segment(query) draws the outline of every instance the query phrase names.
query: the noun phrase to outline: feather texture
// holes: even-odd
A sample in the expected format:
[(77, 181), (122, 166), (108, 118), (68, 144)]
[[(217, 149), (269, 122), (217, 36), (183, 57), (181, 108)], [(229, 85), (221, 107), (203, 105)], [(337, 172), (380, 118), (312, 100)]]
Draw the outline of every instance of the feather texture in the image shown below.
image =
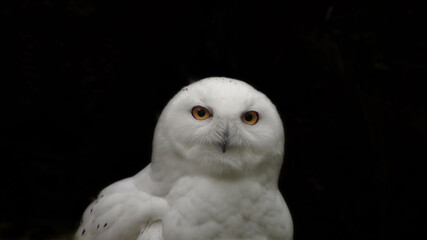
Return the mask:
[[(191, 240), (252, 239), (291, 240), (293, 235), (292, 219), (287, 206), (277, 187), (278, 180), (284, 152), (284, 132), (282, 122), (276, 108), (266, 96), (249, 85), (241, 81), (227, 78), (207, 78), (194, 83), (184, 88), (172, 98), (163, 111), (155, 128), (151, 164), (134, 176), (115, 183), (101, 191), (96, 201), (90, 204), (83, 215), (82, 223), (76, 233), (76, 239), (97, 240)], [(193, 108), (198, 105), (203, 111), (195, 118)]]

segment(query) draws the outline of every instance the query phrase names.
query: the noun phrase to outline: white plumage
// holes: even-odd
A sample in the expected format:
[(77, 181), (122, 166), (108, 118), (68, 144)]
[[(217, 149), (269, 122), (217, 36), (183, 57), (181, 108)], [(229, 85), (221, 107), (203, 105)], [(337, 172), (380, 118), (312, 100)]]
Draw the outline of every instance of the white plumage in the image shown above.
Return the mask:
[(284, 136), (283, 125), (275, 107), (266, 96), (249, 85), (241, 81), (227, 78), (207, 78), (185, 87), (171, 99), (161, 114), (154, 133), (152, 160), (150, 164), (135, 176), (117, 182), (104, 189), (84, 213), (81, 225), (76, 233), (76, 239), (99, 240), (209, 240), (252, 239), (291, 240), (293, 233), (292, 219), (286, 204), (278, 189), (277, 185), (284, 152)]

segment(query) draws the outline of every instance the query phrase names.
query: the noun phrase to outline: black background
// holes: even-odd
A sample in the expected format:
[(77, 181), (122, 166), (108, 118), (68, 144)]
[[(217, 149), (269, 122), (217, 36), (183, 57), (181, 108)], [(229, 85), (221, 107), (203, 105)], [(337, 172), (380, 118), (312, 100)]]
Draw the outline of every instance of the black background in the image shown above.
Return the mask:
[(427, 60), (426, 7), (406, 1), (357, 1), (335, 2), (308, 0), (290, 3), (273, 3), (266, 1), (206, 1), (194, 2), (172, 1), (110, 1), (72, 0), (64, 1), (4, 1), (1, 5), (1, 58), (1, 135), (0, 146), (1, 170), (0, 239), (65, 239), (76, 229), (84, 209), (102, 188), (115, 181), (135, 174), (149, 162), (152, 137), (156, 119), (167, 102), (180, 88), (195, 80), (210, 76), (226, 76), (246, 81), (265, 93), (277, 105), (286, 126), (286, 155), (280, 184), (294, 219), (296, 240), (309, 239), (424, 239), (427, 226), (425, 185), (427, 124), (426, 94)]

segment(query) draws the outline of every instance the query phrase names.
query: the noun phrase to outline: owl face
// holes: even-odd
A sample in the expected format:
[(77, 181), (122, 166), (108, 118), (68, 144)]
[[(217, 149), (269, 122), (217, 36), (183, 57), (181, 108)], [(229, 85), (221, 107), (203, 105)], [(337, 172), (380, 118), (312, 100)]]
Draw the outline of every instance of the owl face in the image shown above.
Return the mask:
[(265, 161), (276, 159), (281, 163), (283, 155), (284, 136), (282, 123), (275, 107), (265, 95), (243, 82), (226, 78), (209, 78), (194, 83), (182, 89), (169, 103), (163, 112), (158, 124), (163, 130), (161, 134), (163, 145), (171, 149), (185, 161), (205, 171), (220, 173), (244, 172), (256, 169)]

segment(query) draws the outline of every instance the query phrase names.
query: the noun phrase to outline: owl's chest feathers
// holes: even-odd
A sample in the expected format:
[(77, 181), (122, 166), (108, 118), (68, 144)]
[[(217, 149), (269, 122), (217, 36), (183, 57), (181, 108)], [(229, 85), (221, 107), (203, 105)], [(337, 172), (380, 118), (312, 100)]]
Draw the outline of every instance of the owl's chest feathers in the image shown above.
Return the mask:
[(230, 180), (212, 179), (201, 177), (184, 177), (178, 181), (168, 196), (168, 200), (170, 204), (170, 209), (166, 215), (164, 221), (164, 227), (169, 233), (164, 239), (231, 239), (235, 238), (254, 239), (260, 239), (259, 237), (269, 231), (271, 219), (271, 216), (280, 212), (280, 204), (277, 206), (277, 194), (280, 194), (274, 188), (269, 189), (256, 182), (247, 180), (240, 180), (236, 181)]

